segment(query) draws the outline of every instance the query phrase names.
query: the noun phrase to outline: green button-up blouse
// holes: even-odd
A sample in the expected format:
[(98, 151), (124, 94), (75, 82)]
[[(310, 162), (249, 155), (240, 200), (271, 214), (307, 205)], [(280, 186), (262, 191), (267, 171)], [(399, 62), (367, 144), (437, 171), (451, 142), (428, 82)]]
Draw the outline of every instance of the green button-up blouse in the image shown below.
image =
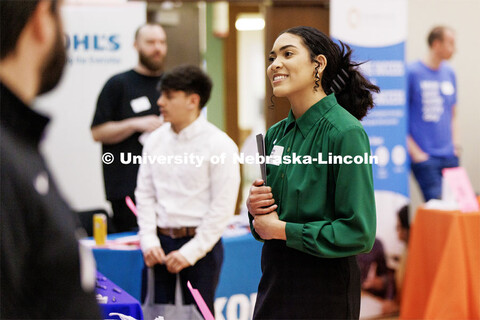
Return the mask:
[[(286, 222), (286, 242), (287, 246), (315, 256), (326, 258), (344, 257), (370, 251), (375, 238), (376, 226), (376, 216), (369, 140), (360, 122), (336, 102), (335, 96), (331, 94), (313, 105), (296, 121), (291, 110), (288, 117), (270, 128), (265, 137), (266, 154), (278, 157), (267, 165), (267, 185), (271, 186), (280, 220)], [(260, 239), (253, 229), (254, 237)]]

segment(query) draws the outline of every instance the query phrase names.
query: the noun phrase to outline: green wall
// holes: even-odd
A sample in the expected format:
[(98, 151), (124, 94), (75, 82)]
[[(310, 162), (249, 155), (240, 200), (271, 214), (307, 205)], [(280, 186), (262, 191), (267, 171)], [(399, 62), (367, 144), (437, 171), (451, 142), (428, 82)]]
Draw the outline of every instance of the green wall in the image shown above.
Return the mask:
[(210, 99), (207, 105), (207, 119), (212, 123), (225, 132), (226, 126), (225, 122), (224, 101), (225, 101), (224, 94), (224, 76), (223, 53), (224, 47), (223, 40), (218, 38), (213, 35), (213, 3), (207, 3), (207, 15), (206, 19), (207, 23), (207, 45), (204, 58), (206, 63), (207, 72), (212, 79), (213, 83), (213, 87)]

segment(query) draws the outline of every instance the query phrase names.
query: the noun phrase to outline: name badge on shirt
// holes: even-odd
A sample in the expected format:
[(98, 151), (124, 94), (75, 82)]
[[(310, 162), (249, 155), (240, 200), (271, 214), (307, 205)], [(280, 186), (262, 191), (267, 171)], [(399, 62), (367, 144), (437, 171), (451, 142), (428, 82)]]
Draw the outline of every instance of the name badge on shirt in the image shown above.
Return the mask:
[(284, 149), (284, 147), (283, 146), (275, 145), (272, 150), (271, 153), (267, 159), (267, 164), (278, 166), (280, 165), (282, 161), (282, 157)]
[(139, 113), (150, 109), (151, 107), (150, 101), (149, 100), (146, 96), (142, 96), (142, 97), (137, 98), (130, 101), (130, 106), (131, 104), (132, 109), (135, 113)]

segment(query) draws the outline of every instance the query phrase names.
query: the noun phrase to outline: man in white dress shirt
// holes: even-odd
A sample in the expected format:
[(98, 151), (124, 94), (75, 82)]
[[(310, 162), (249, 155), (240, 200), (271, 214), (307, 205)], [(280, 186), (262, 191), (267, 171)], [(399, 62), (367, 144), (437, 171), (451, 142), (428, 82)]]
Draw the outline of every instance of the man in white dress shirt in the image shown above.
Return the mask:
[(234, 212), (240, 183), (239, 163), (234, 160), (238, 150), (234, 142), (223, 132), (209, 122), (199, 113), (210, 97), (212, 85), (210, 78), (197, 66), (180, 66), (165, 74), (160, 84), (161, 95), (157, 103), (167, 123), (152, 133), (144, 146), (142, 162), (140, 166), (135, 194), (137, 200), (139, 233), (145, 262), (148, 267), (153, 267), (155, 274), (155, 303), (174, 303), (176, 274), (180, 275), (184, 304), (193, 304), (194, 300), (188, 291), (186, 284), (189, 280), (193, 287), (199, 290), (213, 314), (214, 297), (223, 259), (223, 250), (221, 236)]

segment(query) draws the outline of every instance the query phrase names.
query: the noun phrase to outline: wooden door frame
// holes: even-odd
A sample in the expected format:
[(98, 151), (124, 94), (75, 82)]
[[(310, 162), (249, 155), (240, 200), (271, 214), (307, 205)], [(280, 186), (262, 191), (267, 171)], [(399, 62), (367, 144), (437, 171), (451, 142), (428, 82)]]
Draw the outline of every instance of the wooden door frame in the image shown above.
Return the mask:
[(231, 2), (229, 5), (229, 33), (225, 40), (224, 54), (225, 90), (225, 116), (226, 132), (240, 147), (240, 135), (238, 121), (238, 83), (237, 79), (238, 75), (237, 50), (237, 31), (235, 27), (236, 18), (241, 13), (256, 13), (260, 12), (259, 3), (237, 3)]

